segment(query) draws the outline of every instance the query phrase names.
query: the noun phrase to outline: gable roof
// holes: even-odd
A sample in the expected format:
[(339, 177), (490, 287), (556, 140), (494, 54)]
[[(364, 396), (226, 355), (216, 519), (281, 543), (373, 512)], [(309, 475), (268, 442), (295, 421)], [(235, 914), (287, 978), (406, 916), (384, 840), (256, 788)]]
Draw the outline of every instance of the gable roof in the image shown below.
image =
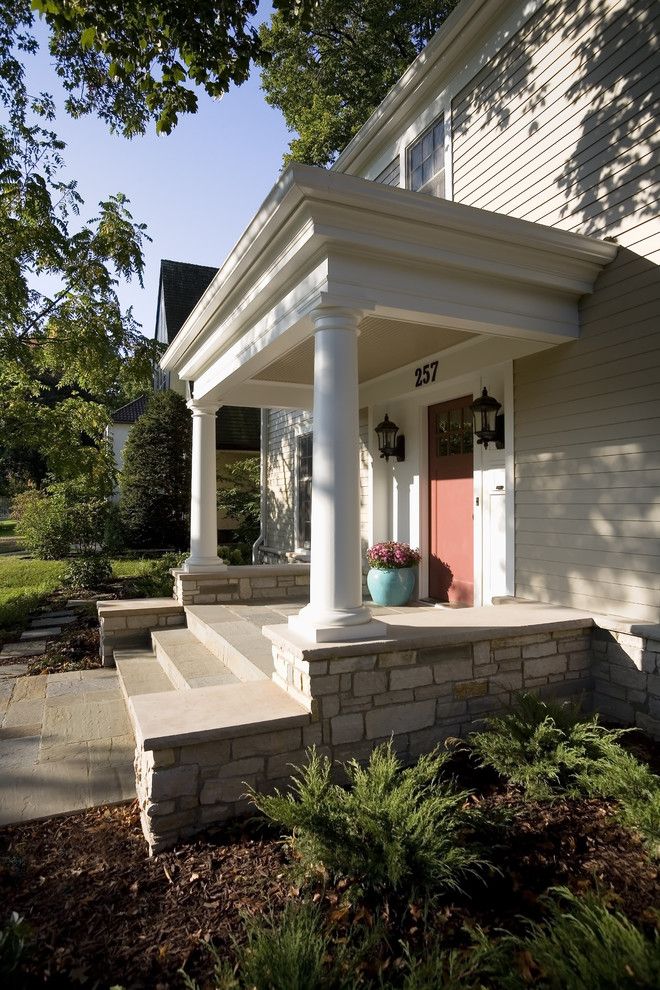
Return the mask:
[(163, 304), (167, 335), (167, 343), (171, 343), (192, 310), (210, 283), (217, 272), (217, 268), (162, 259), (160, 270), (159, 307), (158, 311), (156, 334), (158, 338), (158, 322), (161, 310), (161, 299)]
[(112, 412), (112, 421), (115, 423), (131, 424), (136, 422), (139, 417), (144, 413), (149, 397), (148, 395), (143, 395)]

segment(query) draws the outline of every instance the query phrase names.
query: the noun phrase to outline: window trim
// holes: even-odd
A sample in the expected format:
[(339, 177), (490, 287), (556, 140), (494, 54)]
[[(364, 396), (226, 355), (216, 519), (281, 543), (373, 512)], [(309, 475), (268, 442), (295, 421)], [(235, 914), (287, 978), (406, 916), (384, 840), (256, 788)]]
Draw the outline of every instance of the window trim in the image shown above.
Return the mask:
[[(448, 119), (450, 125), (450, 117), (444, 109), (437, 113), (431, 121), (417, 131), (405, 145), (403, 152), (403, 158), (405, 163), (404, 174), (405, 188), (411, 190), (412, 166), (411, 162), (413, 149), (430, 133), (441, 123), (443, 131), (442, 138), (443, 160), (442, 170), (443, 180), (443, 193), (442, 198), (450, 198), (448, 184), (448, 163), (450, 159), (448, 152)], [(439, 175), (439, 170), (417, 191), (425, 195), (425, 186), (429, 186)]]

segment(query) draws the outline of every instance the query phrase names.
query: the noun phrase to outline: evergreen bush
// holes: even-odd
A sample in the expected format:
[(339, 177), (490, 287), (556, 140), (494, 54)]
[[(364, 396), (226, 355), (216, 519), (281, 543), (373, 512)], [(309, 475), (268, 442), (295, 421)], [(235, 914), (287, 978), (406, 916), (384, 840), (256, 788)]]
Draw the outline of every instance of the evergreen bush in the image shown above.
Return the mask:
[(173, 391), (166, 390), (155, 393), (150, 399), (144, 413), (131, 429), (124, 450), (124, 463), (120, 484), (120, 513), (127, 545), (136, 548), (168, 548), (183, 549), (188, 545), (189, 533), (188, 518), (190, 499), (191, 433), (191, 416), (184, 399)]
[(438, 892), (444, 890), (458, 890), (469, 875), (477, 875), (485, 864), (474, 841), (469, 843), (472, 821), (465, 804), (469, 792), (459, 790), (441, 774), (449, 755), (438, 751), (422, 756), (414, 766), (404, 769), (391, 744), (376, 746), (366, 767), (353, 760), (343, 766), (348, 783), (346, 789), (333, 782), (331, 761), (310, 749), (307, 766), (294, 769), (291, 793), (264, 795), (251, 790), (251, 799), (266, 816), (293, 831), (295, 847), (305, 871), (326, 870), (334, 877), (344, 876), (371, 890)]

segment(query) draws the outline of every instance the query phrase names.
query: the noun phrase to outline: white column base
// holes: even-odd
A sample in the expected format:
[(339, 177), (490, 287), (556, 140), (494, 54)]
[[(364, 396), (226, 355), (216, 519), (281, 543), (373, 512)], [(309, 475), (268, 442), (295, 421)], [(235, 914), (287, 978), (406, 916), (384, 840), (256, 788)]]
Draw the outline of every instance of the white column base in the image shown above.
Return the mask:
[(312, 642), (322, 643), (382, 639), (388, 637), (388, 629), (386, 624), (372, 619), (369, 609), (364, 606), (354, 610), (338, 611), (318, 614), (308, 605), (297, 614), (289, 617), (288, 626), (294, 632)]
[(227, 565), (222, 559), (216, 556), (215, 558), (199, 558), (197, 559), (190, 557), (185, 560), (182, 566), (183, 572), (188, 573), (215, 571), (227, 571)]

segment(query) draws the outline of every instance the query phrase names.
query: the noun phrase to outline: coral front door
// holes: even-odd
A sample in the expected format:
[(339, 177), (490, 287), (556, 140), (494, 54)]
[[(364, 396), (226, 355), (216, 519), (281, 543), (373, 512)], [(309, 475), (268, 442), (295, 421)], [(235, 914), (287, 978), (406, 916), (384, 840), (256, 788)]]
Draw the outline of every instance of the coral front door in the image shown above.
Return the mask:
[(471, 395), (429, 407), (429, 457), (430, 533), (429, 596), (437, 601), (463, 605), (472, 605), (474, 601), (473, 516), (473, 429), (470, 405), (473, 400)]

